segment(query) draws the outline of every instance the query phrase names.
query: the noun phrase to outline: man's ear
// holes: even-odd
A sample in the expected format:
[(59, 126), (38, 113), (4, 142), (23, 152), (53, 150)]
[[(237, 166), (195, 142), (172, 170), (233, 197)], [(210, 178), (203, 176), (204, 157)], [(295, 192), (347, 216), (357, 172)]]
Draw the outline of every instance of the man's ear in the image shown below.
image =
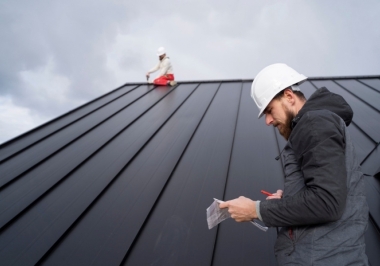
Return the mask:
[(296, 97), (292, 90), (290, 88), (286, 88), (284, 91), (284, 96), (287, 101), (292, 104), (296, 103), (295, 102), (295, 97)]

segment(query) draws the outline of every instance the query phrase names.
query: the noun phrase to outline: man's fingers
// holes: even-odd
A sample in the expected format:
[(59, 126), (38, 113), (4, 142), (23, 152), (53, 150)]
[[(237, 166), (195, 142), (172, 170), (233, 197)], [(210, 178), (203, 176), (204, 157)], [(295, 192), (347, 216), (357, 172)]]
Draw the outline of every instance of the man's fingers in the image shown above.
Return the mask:
[(222, 208), (227, 208), (228, 206), (228, 202), (223, 202), (219, 204), (219, 208), (224, 209)]
[(238, 217), (235, 215), (231, 215), (231, 218), (235, 220), (237, 222), (242, 222), (245, 220), (243, 220), (239, 217)]
[(283, 194), (283, 191), (281, 190), (277, 190), (276, 193), (273, 193), (272, 196), (268, 196), (266, 199), (268, 200), (273, 199), (281, 199)]
[(274, 195), (267, 197), (271, 199), (276, 199), (281, 198), (281, 196), (276, 194), (272, 194)]
[(280, 195), (276, 193), (271, 196), (269, 196), (265, 199), (269, 200), (272, 199), (281, 199), (282, 198), (282, 194)]

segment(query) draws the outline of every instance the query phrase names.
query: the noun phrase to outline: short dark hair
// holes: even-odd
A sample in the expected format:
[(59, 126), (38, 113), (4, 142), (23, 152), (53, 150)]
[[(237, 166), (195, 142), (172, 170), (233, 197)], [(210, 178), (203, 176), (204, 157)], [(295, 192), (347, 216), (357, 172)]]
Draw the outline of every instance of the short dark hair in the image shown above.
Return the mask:
[(296, 91), (291, 88), (291, 87), (287, 87), (289, 88), (286, 88), (278, 93), (272, 98), (278, 100), (279, 100), (284, 96), (284, 92), (286, 89), (290, 89), (300, 100), (306, 101), (306, 97), (304, 95), (301, 91)]

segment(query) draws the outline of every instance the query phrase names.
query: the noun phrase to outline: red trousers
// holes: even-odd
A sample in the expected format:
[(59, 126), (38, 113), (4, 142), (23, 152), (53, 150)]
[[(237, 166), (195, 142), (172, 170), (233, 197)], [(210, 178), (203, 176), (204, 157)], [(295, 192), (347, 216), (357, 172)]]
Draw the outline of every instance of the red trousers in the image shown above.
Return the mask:
[(161, 76), (157, 78), (154, 81), (153, 79), (153, 84), (158, 85), (167, 85), (168, 81), (170, 81), (174, 80), (174, 75), (172, 74), (167, 74), (162, 76)]

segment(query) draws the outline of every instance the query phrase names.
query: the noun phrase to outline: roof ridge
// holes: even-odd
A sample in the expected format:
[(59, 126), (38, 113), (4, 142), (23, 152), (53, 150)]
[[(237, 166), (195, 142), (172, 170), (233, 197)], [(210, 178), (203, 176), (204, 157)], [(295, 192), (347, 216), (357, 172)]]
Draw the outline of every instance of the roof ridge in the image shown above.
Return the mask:
[[(342, 79), (372, 79), (370, 78), (376, 79), (380, 79), (380, 75), (355, 75), (351, 76), (323, 76), (309, 77), (306, 79), (311, 80), (330, 80), (335, 79), (333, 80)], [(252, 82), (253, 78), (251, 79), (224, 79), (204, 80), (190, 80), (178, 81), (177, 79), (177, 82), (182, 84), (203, 83), (214, 83), (221, 82), (225, 83), (234, 82)], [(143, 85), (148, 84), (145, 82), (128, 82), (124, 84), (121, 86), (130, 85)]]

